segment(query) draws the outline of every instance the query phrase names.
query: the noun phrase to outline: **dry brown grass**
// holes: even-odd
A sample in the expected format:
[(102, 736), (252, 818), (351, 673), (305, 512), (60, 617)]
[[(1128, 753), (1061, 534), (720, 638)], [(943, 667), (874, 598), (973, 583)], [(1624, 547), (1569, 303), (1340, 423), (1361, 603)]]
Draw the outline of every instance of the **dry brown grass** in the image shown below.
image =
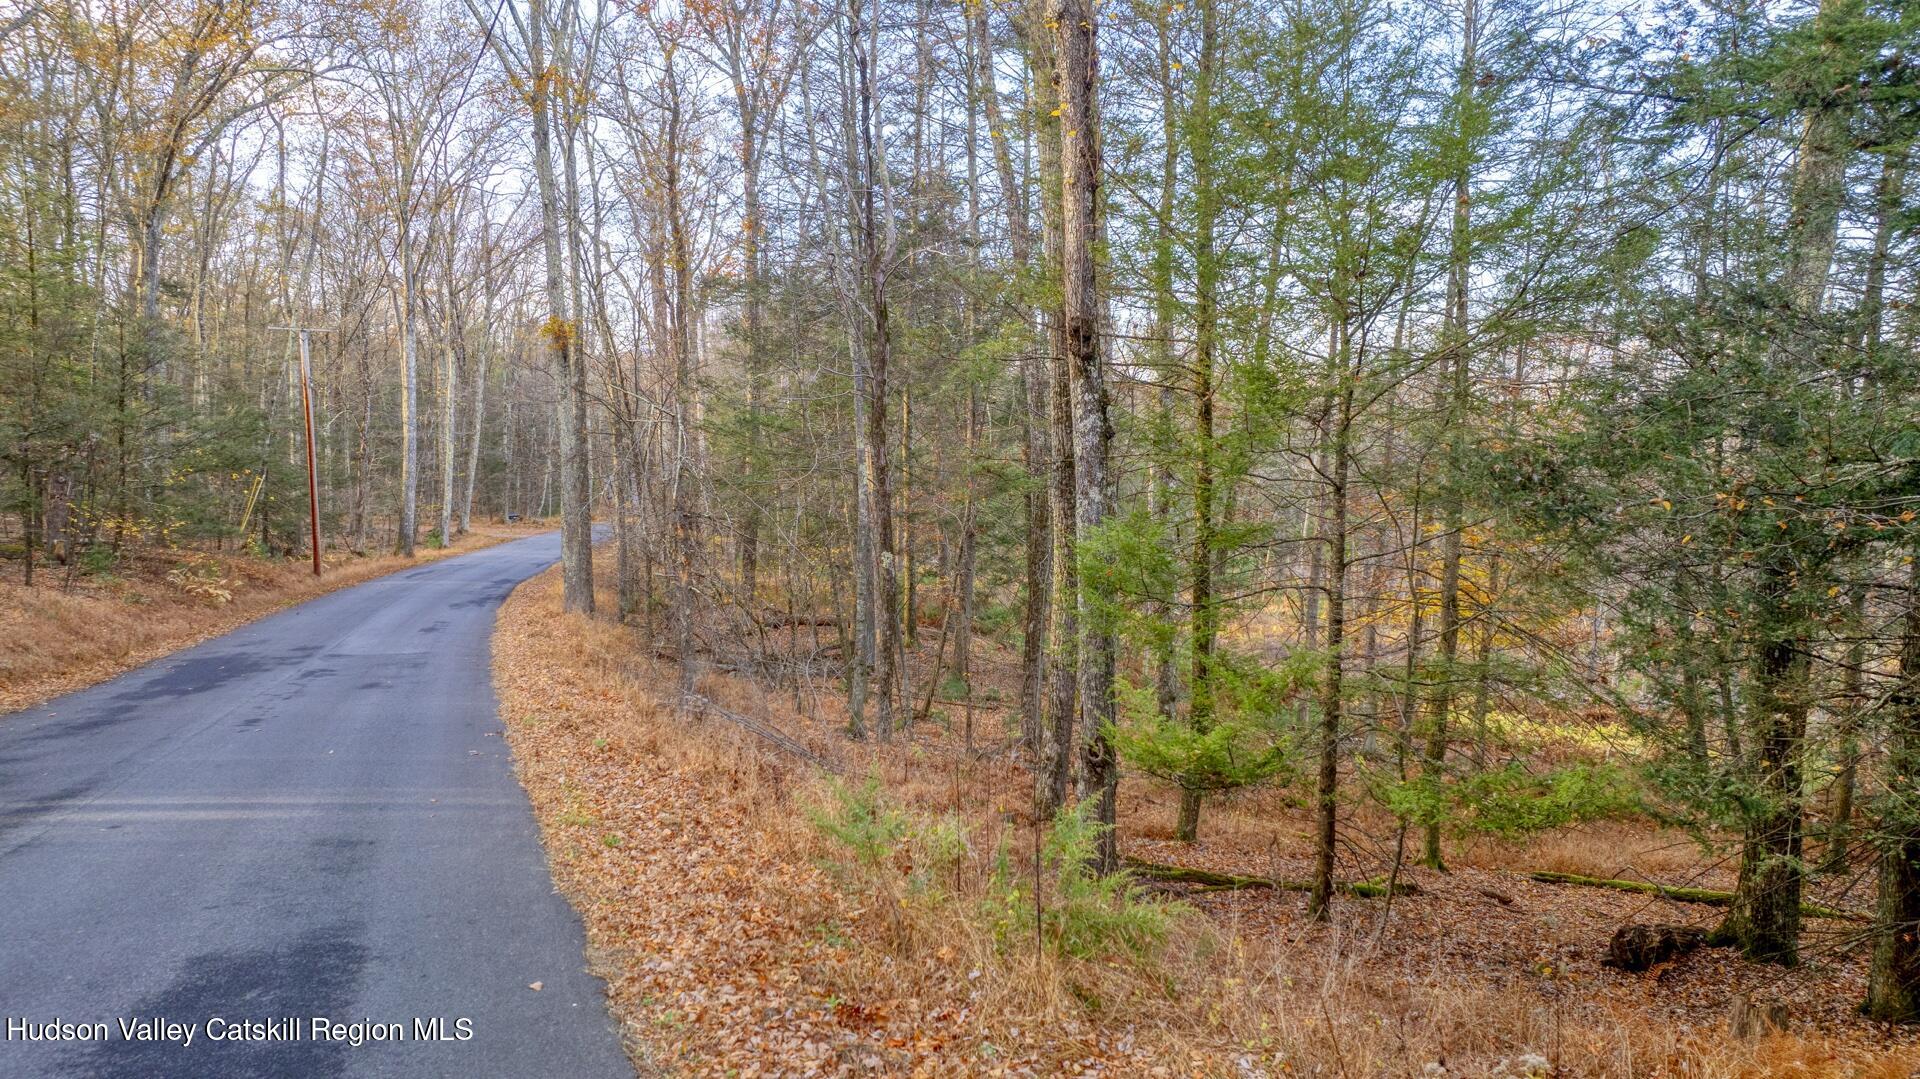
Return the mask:
[(1459, 862), (1484, 868), (1571, 873), (1586, 876), (1671, 882), (1688, 881), (1704, 887), (1731, 887), (1732, 874), (1728, 866), (1707, 860), (1698, 841), (1683, 832), (1618, 822), (1596, 822), (1536, 836), (1518, 844), (1484, 840), (1463, 844), (1457, 851)]
[(16, 579), (0, 582), (0, 714), (26, 708), (58, 695), (102, 682), (132, 668), (307, 599), (423, 562), (466, 552), (545, 530), (542, 526), (480, 525), (447, 549), (422, 548), (414, 561), (394, 555), (361, 557), (335, 552), (324, 556), (324, 576), (315, 579), (306, 560), (266, 560), (232, 552), (212, 553), (190, 549), (129, 550), (108, 579), (66, 574), (62, 567), (41, 567), (31, 589)]
[[(1026, 775), (1002, 758), (962, 753), (958, 732), (927, 723), (885, 748), (846, 742), (837, 703), (822, 694), (803, 716), (786, 696), (735, 677), (707, 676), (699, 690), (723, 705), (770, 722), (854, 775), (878, 775), (891, 802), (923, 821), (952, 813), (968, 823), (970, 850), (928, 889), (910, 884), (911, 848), (863, 869), (806, 818), (830, 798), (820, 773), (724, 721), (681, 716), (660, 698), (677, 680), (626, 627), (559, 614), (557, 573), (525, 583), (508, 602), (495, 639), (496, 679), (520, 775), (535, 803), (558, 884), (584, 915), (592, 955), (643, 1072), (699, 1074), (1378, 1076), (1493, 1075), (1754, 1077), (1772, 1075), (1888, 1077), (1915, 1074), (1920, 1054), (1869, 1025), (1847, 1025), (1844, 1002), (1813, 1019), (1819, 999), (1856, 991), (1840, 973), (1798, 984), (1796, 1035), (1740, 1044), (1724, 1035), (1724, 998), (1733, 987), (1782, 995), (1771, 973), (1716, 952), (1683, 971), (1638, 977), (1601, 973), (1593, 947), (1619, 921), (1645, 911), (1646, 899), (1528, 882), (1504, 868), (1554, 856), (1554, 847), (1459, 849), (1454, 876), (1418, 875), (1425, 893), (1399, 900), (1384, 931), (1377, 901), (1338, 899), (1332, 928), (1305, 923), (1293, 893), (1249, 892), (1193, 897), (1157, 952), (1070, 959), (983, 914), (994, 853), (1005, 840), (1017, 866), (1027, 865), (1035, 833), (1024, 815)], [(1295, 876), (1304, 867), (1303, 818), (1275, 791), (1210, 809), (1204, 843), (1182, 848), (1164, 837), (1172, 792), (1129, 778), (1122, 824), (1130, 849), (1145, 856)], [(1597, 872), (1624, 845), (1642, 868), (1680, 869), (1663, 835), (1595, 830), (1561, 841), (1560, 864)]]

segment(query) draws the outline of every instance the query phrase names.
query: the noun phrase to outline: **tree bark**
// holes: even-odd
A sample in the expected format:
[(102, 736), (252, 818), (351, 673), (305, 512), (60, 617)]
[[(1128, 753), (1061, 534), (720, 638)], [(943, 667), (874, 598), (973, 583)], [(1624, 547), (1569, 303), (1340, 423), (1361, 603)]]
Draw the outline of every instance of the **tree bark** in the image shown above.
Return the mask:
[[(1782, 542), (1771, 548), (1759, 570), (1755, 617), (1759, 642), (1753, 668), (1749, 730), (1762, 808), (1748, 817), (1734, 902), (1713, 936), (1717, 942), (1737, 944), (1748, 958), (1790, 966), (1798, 963), (1799, 907), (1804, 882), (1802, 761), (1810, 687), (1803, 593), (1807, 586), (1792, 543)], [(1807, 108), (1791, 194), (1783, 284), (1790, 316), (1808, 323), (1820, 314), (1838, 233), (1847, 150), (1847, 115), (1830, 99)], [(1801, 335), (1793, 331), (1774, 334), (1768, 361), (1778, 371), (1804, 371), (1820, 361), (1794, 351)], [(1839, 21), (1855, 6), (1855, 0), (1823, 0), (1815, 25)], [(1756, 416), (1746, 434), (1762, 445), (1774, 436), (1777, 419)]]
[(1876, 913), (1876, 934), (1864, 1011), (1871, 1018), (1905, 1023), (1920, 1022), (1920, 794), (1916, 794), (1913, 777), (1920, 776), (1920, 549), (1916, 549), (1912, 556), (1897, 684), (1888, 699), (1889, 717), (1887, 774), (1893, 778), (1881, 822), (1882, 842)]
[(1797, 964), (1801, 896), (1804, 884), (1801, 770), (1808, 704), (1807, 693), (1808, 662), (1804, 639), (1794, 630), (1782, 627), (1792, 620), (1788, 596), (1795, 585), (1780, 567), (1767, 567), (1761, 587), (1761, 604), (1767, 613), (1759, 631), (1764, 635), (1754, 666), (1748, 731), (1755, 755), (1753, 763), (1760, 807), (1749, 811), (1735, 893), (1726, 918), (1709, 938), (1714, 945), (1737, 945), (1749, 959), (1791, 966)]
[[(1425, 772), (1437, 779), (1444, 773), (1458, 657), (1461, 618), (1460, 585), (1464, 537), (1462, 475), (1467, 447), (1465, 427), (1471, 391), (1471, 370), (1468, 345), (1469, 289), (1472, 262), (1471, 227), (1471, 164), (1464, 154), (1453, 180), (1454, 203), (1450, 229), (1446, 320), (1443, 332), (1450, 368), (1447, 411), (1449, 476), (1441, 510), (1445, 537), (1443, 543), (1438, 640), (1439, 665), (1425, 764)], [(1471, 104), (1478, 78), (1479, 0), (1466, 0), (1462, 15), (1462, 49), (1455, 104), (1463, 111)], [(1431, 822), (1425, 831), (1423, 861), (1435, 870), (1445, 870), (1438, 822)]]
[(441, 388), (440, 459), (439, 542), (442, 547), (451, 545), (456, 466), (458, 379), (462, 327), (456, 314), (453, 284), (452, 253), (454, 229), (450, 224), (445, 242), (445, 280), (443, 284), (444, 320), (444, 369)]
[(401, 555), (411, 558), (415, 552), (417, 526), (418, 468), (418, 415), (417, 392), (418, 344), (417, 282), (414, 275), (410, 230), (403, 230), (401, 242), (401, 292), (397, 313), (401, 321), (402, 351), (401, 421), (402, 431), (402, 453), (400, 487), (401, 496), (397, 548)]
[(465, 484), (461, 505), (459, 531), (464, 534), (470, 531), (474, 498), (480, 465), (485, 402), (485, 391), (490, 339), (484, 338), (476, 355), (472, 370), (473, 391), (470, 416), (471, 429), (467, 457)]
[[(1058, 305), (1046, 313), (1045, 384), (1048, 480), (1047, 496), (1048, 514), (1049, 625), (1046, 637), (1045, 701), (1040, 727), (1040, 750), (1035, 771), (1037, 815), (1049, 818), (1064, 804), (1070, 788), (1078, 689), (1079, 612), (1075, 536), (1075, 445), (1064, 311)], [(1058, 12), (1050, 7), (1044, 12), (1029, 8), (1022, 25), (1032, 85), (1051, 89), (1058, 109), (1044, 108), (1045, 93), (1033, 95), (1033, 124), (1039, 145), (1043, 261), (1050, 281), (1059, 282), (1064, 248), (1062, 190), (1064, 107), (1058, 69), (1059, 41), (1045, 26)]]
[[(1021, 740), (1037, 769), (1042, 756), (1045, 673), (1050, 606), (1050, 520), (1045, 493), (1030, 486), (1021, 495), (1024, 524), (1024, 600), (1022, 624)], [(1010, 143), (998, 98), (987, 4), (974, 4), (967, 7), (982, 54), (977, 69), (981, 96), (1017, 274), (1024, 275), (1030, 265), (1032, 240), (1025, 200), (1013, 167)], [(1020, 360), (1022, 469), (1030, 479), (1046, 473), (1051, 450), (1043, 415), (1045, 395), (1041, 361), (1036, 348), (1029, 348)], [(1034, 310), (1029, 306), (1022, 306), (1030, 337), (1034, 328)], [(1044, 41), (1029, 46), (1044, 48)]]
[[(1214, 123), (1211, 108), (1217, 34), (1215, 4), (1210, 0), (1200, 0), (1201, 48), (1192, 106), (1191, 139), (1194, 185), (1195, 239), (1194, 243), (1196, 344), (1192, 388), (1195, 412), (1192, 499), (1194, 532), (1188, 559), (1191, 612), (1191, 653), (1189, 725), (1200, 734), (1212, 729), (1214, 717), (1213, 665), (1220, 615), (1214, 583), (1216, 552), (1215, 457), (1215, 386), (1220, 266), (1214, 249), (1218, 207), (1214, 184)], [(1190, 843), (1197, 838), (1202, 791), (1183, 787), (1175, 837)]]
[[(1084, 539), (1101, 529), (1111, 509), (1116, 492), (1108, 461), (1113, 432), (1109, 414), (1109, 395), (1101, 361), (1095, 247), (1101, 231), (1099, 193), (1101, 158), (1096, 106), (1099, 72), (1094, 6), (1090, 0), (1053, 0), (1052, 12), (1059, 59), (1062, 231), (1063, 336), (1073, 391), (1075, 534)], [(1093, 860), (1095, 872), (1110, 873), (1119, 865), (1115, 830), (1118, 767), (1109, 732), (1115, 717), (1115, 639), (1099, 588), (1082, 580), (1078, 592), (1080, 642), (1079, 695), (1084, 717), (1079, 798), (1094, 802), (1093, 817), (1103, 825)]]
[(543, 329), (555, 378), (562, 389), (558, 412), (560, 438), (563, 610), (591, 614), (594, 608), (592, 568), (591, 501), (588, 471), (588, 402), (585, 364), (575, 355), (576, 327), (570, 315), (563, 264), (563, 228), (553, 151), (552, 116), (556, 101), (565, 101), (565, 94), (555, 94), (556, 87), (569, 87), (568, 74), (547, 62), (549, 29), (545, 0), (531, 0), (527, 31), (530, 71), (524, 92), (532, 114), (534, 162), (540, 210), (548, 319)]
[(888, 311), (888, 267), (892, 244), (881, 239), (883, 222), (891, 238), (891, 205), (880, 206), (883, 165), (876, 131), (874, 62), (878, 31), (878, 8), (855, 0), (850, 8), (856, 99), (859, 244), (865, 293), (867, 372), (866, 453), (869, 482), (870, 545), (876, 565), (873, 616), (875, 630), (874, 679), (875, 733), (883, 742), (892, 736), (901, 659), (898, 573), (894, 559), (893, 494), (887, 417), (892, 339)]
[(1336, 322), (1336, 336), (1331, 365), (1339, 377), (1332, 404), (1328, 504), (1331, 512), (1325, 526), (1326, 568), (1326, 665), (1321, 686), (1319, 741), (1315, 804), (1315, 876), (1307, 911), (1310, 919), (1321, 921), (1329, 919), (1336, 851), (1338, 765), (1344, 702), (1343, 676), (1346, 628), (1346, 582), (1348, 563), (1347, 509), (1353, 391), (1348, 373), (1346, 326)]
[(668, 49), (662, 86), (666, 101), (660, 212), (665, 224), (666, 262), (671, 271), (672, 290), (667, 309), (672, 381), (673, 478), (671, 488), (672, 553), (674, 561), (673, 627), (682, 708), (696, 696), (701, 667), (696, 638), (696, 561), (700, 544), (695, 509), (699, 480), (696, 457), (697, 429), (695, 422), (695, 325), (692, 242), (687, 219), (683, 148), (686, 142), (685, 119), (675, 51)]

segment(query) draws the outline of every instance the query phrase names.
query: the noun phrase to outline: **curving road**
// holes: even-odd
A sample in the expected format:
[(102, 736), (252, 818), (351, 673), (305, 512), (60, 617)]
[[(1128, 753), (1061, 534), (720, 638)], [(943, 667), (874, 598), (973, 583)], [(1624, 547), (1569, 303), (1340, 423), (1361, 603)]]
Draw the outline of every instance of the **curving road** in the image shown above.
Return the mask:
[[(308, 602), (95, 687), (0, 721), (0, 1076), (631, 1076), (597, 981), (584, 972), (582, 927), (553, 887), (527, 800), (512, 773), (489, 676), (489, 637), (497, 607), (514, 585), (558, 559), (558, 535), (544, 535), (421, 566)], [(149, 1040), (122, 1038), (121, 1020), (179, 1024)], [(33, 1040), (50, 1021), (108, 1027), (53, 1032), (66, 1040)]]

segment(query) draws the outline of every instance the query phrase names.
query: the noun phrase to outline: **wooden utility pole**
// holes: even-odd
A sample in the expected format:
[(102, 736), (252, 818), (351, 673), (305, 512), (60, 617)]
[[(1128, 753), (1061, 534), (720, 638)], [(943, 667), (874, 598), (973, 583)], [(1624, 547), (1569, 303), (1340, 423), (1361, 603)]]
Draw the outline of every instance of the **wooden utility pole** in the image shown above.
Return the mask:
[(310, 334), (317, 332), (325, 333), (331, 330), (305, 327), (282, 326), (269, 328), (297, 333), (301, 395), (305, 430), (312, 569), (316, 577), (321, 575), (321, 549), (317, 510), (317, 486), (316, 453), (311, 396)]

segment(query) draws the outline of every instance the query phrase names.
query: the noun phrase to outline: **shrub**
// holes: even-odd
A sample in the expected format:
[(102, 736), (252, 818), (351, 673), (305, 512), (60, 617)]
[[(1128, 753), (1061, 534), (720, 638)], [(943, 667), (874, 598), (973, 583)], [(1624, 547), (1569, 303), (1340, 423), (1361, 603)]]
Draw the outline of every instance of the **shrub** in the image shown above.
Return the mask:
[(190, 561), (177, 564), (167, 575), (168, 581), (176, 587), (189, 594), (206, 600), (215, 605), (223, 604), (233, 599), (232, 580), (224, 576), (219, 565), (211, 560)]
[(1053, 895), (1034, 895), (1035, 874), (1015, 869), (1013, 852), (1004, 840), (999, 848), (984, 908), (1003, 946), (1012, 947), (1037, 929), (1041, 942), (1052, 951), (1076, 958), (1095, 958), (1117, 953), (1148, 954), (1164, 941), (1179, 905), (1149, 899), (1134, 890), (1131, 874), (1097, 875), (1090, 867), (1098, 839), (1107, 826), (1092, 820), (1089, 801), (1083, 801), (1057, 814), (1041, 844), (1038, 879), (1053, 878)]
[(992, 602), (978, 604), (974, 614), (975, 631), (990, 637), (999, 637), (1014, 631), (1022, 616), (1022, 608), (1013, 604)]
[(118, 555), (109, 544), (92, 544), (81, 551), (78, 560), (81, 571), (91, 577), (110, 578), (118, 562)]
[(1202, 731), (1153, 711), (1132, 716), (1126, 725), (1114, 728), (1110, 734), (1122, 759), (1142, 771), (1189, 790), (1224, 791), (1261, 783), (1285, 771), (1287, 761), (1283, 748), (1274, 742), (1270, 728), (1231, 716)]
[(1382, 798), (1390, 810), (1414, 824), (1449, 824), (1458, 830), (1511, 838), (1588, 821), (1625, 818), (1645, 811), (1639, 788), (1628, 771), (1606, 763), (1579, 763), (1537, 773), (1517, 762), (1455, 780), (1426, 776), (1382, 785)]
[[(966, 821), (955, 815), (919, 816), (897, 808), (885, 796), (878, 777), (870, 776), (858, 786), (835, 780), (828, 787), (827, 804), (808, 813), (810, 822), (822, 833), (852, 854), (852, 865), (839, 864), (843, 877), (849, 869), (864, 871), (890, 892), (902, 881), (908, 894), (924, 898), (942, 898), (941, 882), (954, 873), (971, 849)], [(871, 871), (885, 865), (890, 871), (874, 875)]]
[(1288, 778), (1291, 763), (1280, 724), (1298, 690), (1311, 682), (1311, 666), (1318, 657), (1290, 659), (1286, 664), (1256, 669), (1223, 653), (1213, 666), (1214, 714), (1204, 727), (1161, 713), (1152, 687), (1120, 680), (1117, 690), (1121, 716), (1109, 733), (1121, 758), (1134, 767), (1190, 792), (1223, 792)]
[(864, 867), (876, 866), (890, 857), (898, 843), (909, 833), (910, 823), (905, 815), (885, 803), (880, 792), (880, 779), (876, 776), (870, 776), (857, 787), (836, 779), (828, 787), (829, 799), (826, 805), (809, 811), (809, 821), (820, 831), (852, 852), (855, 863)]

